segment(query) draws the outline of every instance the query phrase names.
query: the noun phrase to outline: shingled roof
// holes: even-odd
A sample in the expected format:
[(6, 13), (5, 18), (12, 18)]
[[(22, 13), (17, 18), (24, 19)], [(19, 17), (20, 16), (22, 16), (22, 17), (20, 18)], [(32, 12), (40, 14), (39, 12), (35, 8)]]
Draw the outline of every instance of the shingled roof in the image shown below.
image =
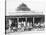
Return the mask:
[(30, 9), (28, 8), (26, 4), (23, 3), (17, 7), (17, 11), (30, 11)]

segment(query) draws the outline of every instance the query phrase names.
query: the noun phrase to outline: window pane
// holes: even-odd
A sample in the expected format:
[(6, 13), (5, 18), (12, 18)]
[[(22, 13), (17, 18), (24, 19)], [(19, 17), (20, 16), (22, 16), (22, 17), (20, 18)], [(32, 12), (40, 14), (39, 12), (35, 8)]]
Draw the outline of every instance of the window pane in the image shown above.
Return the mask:
[(29, 17), (31, 18), (27, 18), (27, 22), (33, 22), (33, 18)]
[(34, 22), (36, 23), (41, 22), (41, 17), (37, 17), (37, 19), (36, 17)]
[(19, 22), (26, 21), (25, 18), (19, 18)]

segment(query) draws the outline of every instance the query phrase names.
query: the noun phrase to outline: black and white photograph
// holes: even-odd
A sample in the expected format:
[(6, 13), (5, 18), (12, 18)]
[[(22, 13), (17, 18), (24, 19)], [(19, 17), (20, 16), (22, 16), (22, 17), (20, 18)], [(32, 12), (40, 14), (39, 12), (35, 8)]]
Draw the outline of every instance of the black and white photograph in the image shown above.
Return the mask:
[(42, 0), (5, 0), (5, 35), (17, 35), (14, 33), (17, 33), (19, 35), (18, 33), (27, 32), (29, 32), (27, 33), (34, 31), (32, 32), (39, 31), (40, 32), (41, 30), (41, 32), (44, 31), (45, 31), (45, 19), (44, 8), (45, 10), (44, 1)]

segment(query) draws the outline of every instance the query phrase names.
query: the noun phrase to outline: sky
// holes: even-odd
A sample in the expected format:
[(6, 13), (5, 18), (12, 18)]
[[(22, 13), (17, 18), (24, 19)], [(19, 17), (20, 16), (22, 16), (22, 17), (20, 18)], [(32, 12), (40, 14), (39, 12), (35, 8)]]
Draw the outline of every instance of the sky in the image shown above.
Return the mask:
[(6, 0), (6, 12), (15, 12), (18, 6), (22, 4), (23, 3), (25, 3), (28, 7), (29, 8), (33, 11), (37, 12), (41, 12), (45, 10), (46, 10), (46, 0)]

